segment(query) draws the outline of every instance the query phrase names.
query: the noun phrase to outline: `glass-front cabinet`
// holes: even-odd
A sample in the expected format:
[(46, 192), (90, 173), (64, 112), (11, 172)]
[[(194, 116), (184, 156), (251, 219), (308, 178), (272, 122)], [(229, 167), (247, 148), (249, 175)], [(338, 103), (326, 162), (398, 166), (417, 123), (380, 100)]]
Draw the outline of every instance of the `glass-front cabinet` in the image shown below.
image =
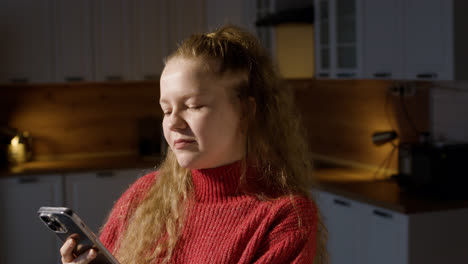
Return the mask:
[(316, 59), (317, 71), (317, 78), (354, 78), (359, 76), (362, 66), (361, 57), (361, 22), (361, 8), (359, 8), (362, 0), (315, 0), (316, 33), (317, 53)]

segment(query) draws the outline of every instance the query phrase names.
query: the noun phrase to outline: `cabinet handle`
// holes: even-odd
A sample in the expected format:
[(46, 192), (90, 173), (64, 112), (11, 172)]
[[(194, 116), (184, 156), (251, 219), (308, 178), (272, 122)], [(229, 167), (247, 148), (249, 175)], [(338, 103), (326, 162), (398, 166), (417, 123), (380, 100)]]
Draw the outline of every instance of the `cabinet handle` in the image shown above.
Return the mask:
[(346, 207), (351, 207), (351, 203), (346, 201), (343, 201), (338, 199), (334, 199), (333, 202), (338, 205)]
[(329, 77), (329, 73), (319, 73), (318, 76), (321, 77)]
[(79, 82), (84, 81), (84, 78), (83, 77), (75, 76), (71, 76), (69, 77), (65, 77), (66, 82)]
[(344, 78), (354, 77), (357, 75), (354, 73), (337, 73), (337, 77)]
[(150, 75), (145, 75), (144, 78), (144, 80), (152, 81), (153, 80), (157, 80), (158, 78), (158, 76), (157, 75), (153, 75), (149, 74)]
[(389, 219), (393, 218), (392, 214), (391, 214), (384, 212), (383, 212), (379, 210), (373, 210), (373, 214), (377, 216), (385, 218), (389, 218)]
[(13, 78), (9, 80), (13, 83), (27, 83), (29, 82), (28, 78)]
[(114, 177), (112, 176), (114, 176), (114, 172), (110, 171), (103, 171), (101, 172), (97, 172), (96, 176), (100, 178)]
[(373, 76), (376, 78), (388, 78), (392, 76), (392, 73), (382, 72), (376, 72), (378, 73), (374, 73)]
[(22, 177), (18, 178), (18, 183), (21, 184), (35, 183), (38, 182), (38, 181), (37, 177)]
[(106, 80), (109, 81), (122, 81), (123, 79), (123, 77), (119, 75), (109, 75), (111, 76), (106, 76)]
[(417, 74), (417, 78), (422, 79), (432, 79), (437, 78), (437, 74), (435, 73), (420, 73), (422, 74)]

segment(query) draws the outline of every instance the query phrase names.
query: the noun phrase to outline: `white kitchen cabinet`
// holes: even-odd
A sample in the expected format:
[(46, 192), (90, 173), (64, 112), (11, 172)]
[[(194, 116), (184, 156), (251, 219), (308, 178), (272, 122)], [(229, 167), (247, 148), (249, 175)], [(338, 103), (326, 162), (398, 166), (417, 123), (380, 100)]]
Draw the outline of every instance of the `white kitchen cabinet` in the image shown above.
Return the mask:
[(52, 41), (53, 37), (52, 24), (52, 0), (2, 0), (0, 3), (0, 33), (2, 37), (0, 44), (0, 83), (50, 82), (54, 77), (52, 56), (53, 50)]
[(454, 80), (468, 79), (468, 69), (467, 64), (468, 54), (465, 50), (468, 43), (468, 39), (466, 36), (466, 29), (468, 22), (464, 13), (468, 7), (468, 2), (461, 0), (406, 0), (403, 5), (404, 19), (404, 37), (405, 79)]
[(394, 264), (395, 263), (407, 263), (408, 251), (408, 240), (406, 239), (408, 236), (408, 216), (382, 208), (360, 203), (362, 207), (361, 224), (363, 227), (363, 232), (360, 234), (362, 237), (361, 253), (362, 263)]
[[(95, 77), (95, 81), (118, 81), (132, 79), (131, 75), (133, 66), (131, 58), (132, 56), (132, 39), (130, 34), (132, 29), (131, 18), (131, 1), (127, 0), (95, 0), (93, 4), (94, 15), (93, 19), (94, 41), (93, 45), (94, 55)], [(157, 17), (157, 12), (152, 14)]]
[(36, 213), (40, 206), (62, 206), (63, 196), (62, 177), (59, 175), (42, 175), (38, 176), (23, 176), (0, 179), (0, 263), (13, 263), (18, 264), (41, 263), (59, 263), (59, 243), (54, 234), (48, 230), (46, 226), (40, 221)]
[(205, 16), (205, 0), (171, 0), (168, 5), (169, 15), (169, 46), (171, 51), (176, 49), (178, 44), (188, 37), (193, 34), (200, 33), (205, 33), (206, 29)]
[(170, 50), (175, 48), (175, 45), (169, 46), (169, 1), (151, 0), (138, 0), (133, 2), (134, 4), (132, 20), (132, 24), (134, 27), (132, 31), (132, 38), (134, 41), (134, 60), (135, 62), (134, 75), (137, 80), (158, 80), (164, 66), (163, 59), (169, 55)]
[(81, 173), (71, 173), (65, 175), (66, 206), (72, 208), (87, 224), (95, 233), (98, 233), (100, 228), (104, 223), (108, 214), (112, 208), (115, 202), (128, 187), (132, 183), (143, 173), (142, 170), (119, 170), (117, 171), (87, 172)]
[(72, 0), (55, 0), (55, 23), (54, 23), (56, 35), (55, 40), (55, 51), (56, 49), (55, 59), (57, 82), (87, 81), (94, 80), (93, 54), (92, 25), (92, 13), (91, 5), (93, 1), (89, 0), (76, 1)]
[[(362, 217), (360, 205), (346, 198), (337, 196), (326, 192), (320, 192), (318, 196), (318, 204), (322, 214), (324, 223), (328, 230), (328, 242), (327, 247), (330, 254), (330, 264), (348, 263), (349, 264), (357, 264), (361, 263), (359, 257), (361, 225), (360, 221)], [(334, 254), (334, 252), (339, 252), (339, 254)]]
[(228, 0), (205, 0), (206, 26), (207, 30), (211, 31), (222, 26), (226, 24), (233, 24), (244, 28), (252, 32), (255, 32), (256, 10), (255, 1), (249, 0), (232, 1)]
[(316, 69), (318, 78), (356, 78), (361, 76), (362, 72), (362, 24), (363, 20), (362, 11), (362, 0), (315, 0), (316, 34), (317, 45), (316, 48)]
[(403, 79), (403, 25), (402, 21), (403, 17), (403, 4), (402, 0), (363, 0), (363, 55), (363, 77), (367, 79)]
[(468, 258), (468, 225), (468, 208), (441, 211), (410, 214), (405, 214), (324, 191), (320, 190), (313, 190), (317, 198), (317, 203), (323, 215), (324, 223), (328, 230), (329, 240), (327, 245), (331, 264), (345, 263), (374, 264), (410, 264), (465, 263)]

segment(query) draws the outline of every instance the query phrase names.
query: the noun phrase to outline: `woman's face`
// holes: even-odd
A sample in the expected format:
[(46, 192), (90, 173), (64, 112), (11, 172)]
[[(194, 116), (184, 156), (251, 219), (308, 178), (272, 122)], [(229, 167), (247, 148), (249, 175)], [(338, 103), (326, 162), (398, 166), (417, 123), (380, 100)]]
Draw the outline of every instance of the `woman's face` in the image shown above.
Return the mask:
[(245, 151), (245, 137), (241, 132), (241, 103), (234, 95), (233, 86), (240, 82), (240, 76), (235, 74), (225, 74), (219, 76), (207, 69), (206, 65), (215, 66), (213, 62), (209, 63), (205, 60), (181, 58), (177, 57), (169, 61), (163, 71), (160, 82), (160, 103), (164, 114), (163, 127), (165, 139), (176, 156), (179, 164), (183, 167), (192, 169), (213, 168), (228, 164), (243, 158)]

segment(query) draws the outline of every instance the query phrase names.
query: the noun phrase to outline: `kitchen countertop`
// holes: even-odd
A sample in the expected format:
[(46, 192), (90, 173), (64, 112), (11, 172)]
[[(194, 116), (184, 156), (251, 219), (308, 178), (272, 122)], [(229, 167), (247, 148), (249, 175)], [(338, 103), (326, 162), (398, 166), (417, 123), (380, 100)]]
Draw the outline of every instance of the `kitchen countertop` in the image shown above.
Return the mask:
[[(456, 200), (442, 199), (425, 195), (419, 195), (407, 193), (393, 180), (380, 180), (374, 178), (373, 172), (366, 170), (343, 167), (318, 167), (314, 175), (318, 181), (317, 189), (329, 192), (358, 201), (406, 214), (412, 214), (454, 209), (468, 208), (468, 200)], [(123, 169), (149, 169), (154, 168), (161, 161), (160, 157), (149, 157), (145, 158), (133, 156), (122, 156), (120, 157), (107, 157), (72, 160), (50, 161), (38, 161), (28, 162), (22, 165), (0, 170), (0, 177), (23, 176), (68, 173), (88, 171), (97, 171)]]
[(38, 161), (25, 162), (24, 164), (3, 169), (0, 169), (0, 177), (17, 176), (25, 176), (36, 175), (53, 174), (68, 173), (88, 171), (117, 170), (115, 169), (136, 169), (140, 168), (142, 169), (155, 168), (156, 165), (160, 163), (161, 157), (144, 157), (132, 156), (105, 157), (62, 160)]
[(316, 170), (316, 176), (319, 181), (318, 189), (332, 193), (358, 201), (406, 214), (414, 214), (455, 209), (468, 208), (468, 200), (446, 199), (428, 195), (409, 193), (399, 186), (396, 181), (389, 179), (377, 180), (373, 178), (373, 172), (358, 169), (344, 168), (325, 168)]

